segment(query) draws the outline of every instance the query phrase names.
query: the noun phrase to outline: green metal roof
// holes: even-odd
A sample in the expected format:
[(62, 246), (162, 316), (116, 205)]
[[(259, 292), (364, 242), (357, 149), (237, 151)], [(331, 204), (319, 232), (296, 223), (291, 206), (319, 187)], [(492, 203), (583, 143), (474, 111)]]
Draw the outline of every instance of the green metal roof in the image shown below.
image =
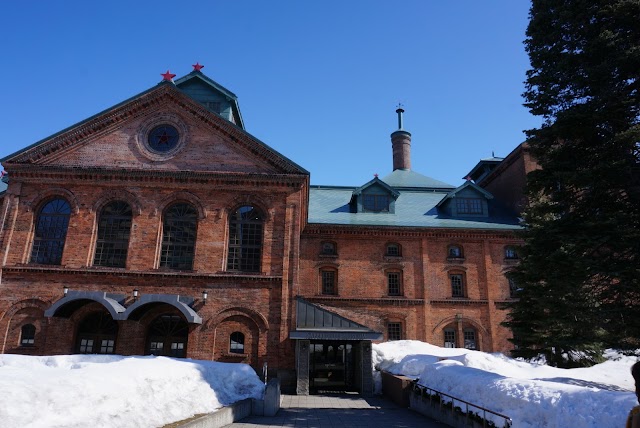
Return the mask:
[(395, 203), (395, 213), (351, 213), (349, 204), (354, 188), (350, 187), (318, 186), (314, 185), (310, 187), (308, 224), (315, 224), (358, 226), (419, 227), (432, 228), (475, 229), (500, 230), (513, 230), (520, 229), (517, 217), (501, 207), (495, 200), (489, 201), (489, 216), (485, 218), (454, 218), (437, 213), (437, 205), (450, 192), (446, 190), (440, 191), (424, 189), (400, 190), (400, 194)]
[(382, 179), (380, 179), (390, 186), (396, 188), (411, 188), (434, 189), (452, 190), (456, 187), (454, 186), (410, 170), (397, 169)]

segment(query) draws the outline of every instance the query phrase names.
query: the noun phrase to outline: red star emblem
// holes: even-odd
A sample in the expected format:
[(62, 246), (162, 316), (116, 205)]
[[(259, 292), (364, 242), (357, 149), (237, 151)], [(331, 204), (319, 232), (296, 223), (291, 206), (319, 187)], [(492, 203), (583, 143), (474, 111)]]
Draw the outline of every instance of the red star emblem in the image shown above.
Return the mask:
[(378, 174), (376, 172), (374, 175), (375, 178), (378, 178)]
[(166, 73), (159, 74), (162, 76), (163, 76), (163, 81), (172, 81), (172, 79), (177, 75), (170, 73), (170, 72), (168, 69)]
[(204, 65), (200, 65), (198, 61), (196, 64), (192, 65), (192, 66), (194, 69), (194, 71), (201, 71), (202, 68), (204, 68)]

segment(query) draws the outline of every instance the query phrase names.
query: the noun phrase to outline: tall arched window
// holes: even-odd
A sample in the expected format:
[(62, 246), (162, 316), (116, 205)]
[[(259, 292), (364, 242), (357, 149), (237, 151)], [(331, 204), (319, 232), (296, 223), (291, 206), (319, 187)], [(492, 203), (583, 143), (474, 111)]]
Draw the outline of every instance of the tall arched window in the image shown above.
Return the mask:
[(71, 212), (71, 208), (68, 202), (61, 198), (57, 198), (48, 202), (41, 208), (36, 220), (35, 229), (35, 233), (31, 255), (31, 263), (58, 265), (61, 263), (64, 246)]
[(97, 239), (94, 260), (94, 266), (119, 267), (125, 267), (126, 263), (129, 240), (132, 218), (132, 211), (130, 205), (123, 201), (115, 201), (104, 206), (99, 215)]
[(160, 258), (160, 267), (179, 270), (189, 270), (193, 269), (193, 264), (197, 225), (197, 211), (191, 204), (185, 203), (177, 203), (168, 207), (165, 211), (163, 219), (163, 233), (162, 248)]
[(263, 226), (263, 216), (254, 206), (242, 206), (235, 211), (230, 217), (229, 224), (229, 234), (228, 257), (227, 270), (236, 271), (259, 272), (261, 267), (261, 257)]

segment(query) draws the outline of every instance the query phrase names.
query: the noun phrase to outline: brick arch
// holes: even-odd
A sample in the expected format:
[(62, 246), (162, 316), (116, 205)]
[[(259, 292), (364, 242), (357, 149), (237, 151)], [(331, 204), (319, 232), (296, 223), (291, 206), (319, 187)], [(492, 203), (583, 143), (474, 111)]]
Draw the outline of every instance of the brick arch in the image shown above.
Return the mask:
[[(474, 319), (467, 317), (463, 316), (460, 320), (463, 324), (469, 324), (475, 328), (484, 335), (488, 335), (485, 337), (489, 337), (489, 333), (483, 325), (478, 321)], [(450, 324), (458, 322), (457, 321), (456, 317), (457, 316), (454, 315), (444, 318), (432, 329), (432, 333), (436, 333), (437, 331), (441, 330)]]
[(230, 307), (220, 311), (213, 317), (206, 322), (204, 326), (206, 330), (213, 328), (227, 318), (234, 316), (243, 316), (252, 320), (261, 333), (266, 332), (269, 328), (267, 319), (261, 314), (248, 308), (238, 307)]
[(36, 340), (40, 343), (44, 342), (44, 332), (45, 322), (44, 312), (49, 303), (38, 299), (26, 299), (18, 302), (13, 305), (4, 313), (0, 319), (0, 331), (4, 332), (1, 339), (0, 353), (11, 352), (17, 352), (21, 353), (18, 348), (18, 342), (21, 332), (18, 328), (27, 323), (33, 324), (36, 328)]
[[(255, 315), (242, 308), (232, 308), (234, 309), (224, 311), (212, 320), (213, 331), (214, 329), (212, 348), (213, 360), (222, 362), (245, 363), (251, 365), (254, 369), (258, 370), (261, 362), (260, 358), (266, 354), (266, 332), (264, 324), (265, 320), (261, 319), (256, 320)], [(244, 352), (240, 353), (234, 353), (229, 350), (231, 334), (236, 332), (241, 333), (244, 337)]]
[(38, 193), (32, 201), (27, 203), (27, 211), (35, 213), (47, 202), (57, 196), (65, 199), (69, 204), (74, 214), (78, 214), (80, 206), (75, 195), (70, 191), (64, 188), (54, 187), (55, 188), (50, 188)]
[(142, 211), (140, 202), (134, 194), (123, 189), (112, 189), (103, 192), (96, 200), (90, 210), (95, 213), (99, 213), (105, 205), (111, 202), (121, 200), (127, 202), (131, 206), (133, 215), (136, 216), (140, 215)]
[(163, 199), (158, 205), (155, 210), (155, 214), (162, 213), (171, 205), (175, 203), (184, 202), (188, 202), (194, 206), (198, 214), (198, 220), (204, 220), (207, 216), (207, 212), (202, 202), (199, 197), (190, 192), (184, 191), (172, 192), (169, 196), (168, 196)]

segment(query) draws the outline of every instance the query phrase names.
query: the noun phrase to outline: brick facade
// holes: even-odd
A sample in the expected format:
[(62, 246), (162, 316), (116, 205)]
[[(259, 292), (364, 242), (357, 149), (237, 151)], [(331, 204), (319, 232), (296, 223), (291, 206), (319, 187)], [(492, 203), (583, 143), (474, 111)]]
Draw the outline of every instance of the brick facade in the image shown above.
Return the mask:
[[(295, 327), (295, 296), (299, 296), (387, 336), (389, 324), (400, 325), (401, 337), (444, 345), (444, 328), (456, 329), (458, 346), (463, 346), (464, 331), (474, 330), (478, 349), (486, 351), (507, 351), (509, 332), (499, 325), (506, 317), (500, 303), (509, 299), (509, 286), (505, 274), (511, 266), (504, 256), (504, 247), (518, 242), (512, 231), (460, 230), (397, 227), (356, 227), (307, 224), (309, 189), (308, 173), (166, 83), (48, 139), (4, 159), (3, 165), (11, 178), (6, 192), (1, 196), (0, 231), (0, 353), (63, 354), (79, 352), (79, 326), (91, 313), (112, 317), (102, 302), (65, 297), (64, 290), (108, 293), (116, 308), (127, 309), (143, 295), (183, 296), (190, 302), (188, 310), (203, 320), (189, 324), (185, 355), (189, 358), (248, 363), (259, 371), (265, 363), (290, 386), (296, 371), (296, 345), (288, 336)], [(197, 211), (197, 227), (192, 269), (185, 272), (160, 267), (165, 209), (175, 202), (185, 202)], [(125, 201), (133, 210), (125, 268), (94, 267), (99, 215), (111, 201)], [(239, 206), (252, 205), (262, 214), (262, 248), (259, 272), (228, 271), (230, 217)], [(43, 206), (54, 197), (66, 200), (71, 209), (61, 263), (52, 265), (35, 264), (31, 258), (36, 222)], [(115, 353), (126, 355), (148, 354), (151, 328), (162, 316), (184, 318), (184, 309), (159, 301), (140, 306), (128, 319), (116, 319)], [(145, 130), (164, 120), (175, 124), (184, 140), (176, 153), (164, 158), (144, 148)], [(334, 295), (322, 293), (321, 270), (332, 269), (337, 275)], [(464, 298), (452, 299), (450, 274), (463, 275)], [(231, 352), (229, 345), (232, 332), (244, 335), (244, 352)], [(393, 272), (399, 280), (399, 292), (389, 296), (388, 273)], [(22, 342), (24, 325), (35, 325), (33, 344)], [(452, 243), (464, 249), (464, 257), (449, 259), (447, 250)], [(322, 254), (322, 243), (331, 241), (337, 250), (335, 255)], [(68, 299), (53, 316), (44, 313), (62, 299)], [(399, 245), (400, 255), (384, 254), (389, 243)]]

